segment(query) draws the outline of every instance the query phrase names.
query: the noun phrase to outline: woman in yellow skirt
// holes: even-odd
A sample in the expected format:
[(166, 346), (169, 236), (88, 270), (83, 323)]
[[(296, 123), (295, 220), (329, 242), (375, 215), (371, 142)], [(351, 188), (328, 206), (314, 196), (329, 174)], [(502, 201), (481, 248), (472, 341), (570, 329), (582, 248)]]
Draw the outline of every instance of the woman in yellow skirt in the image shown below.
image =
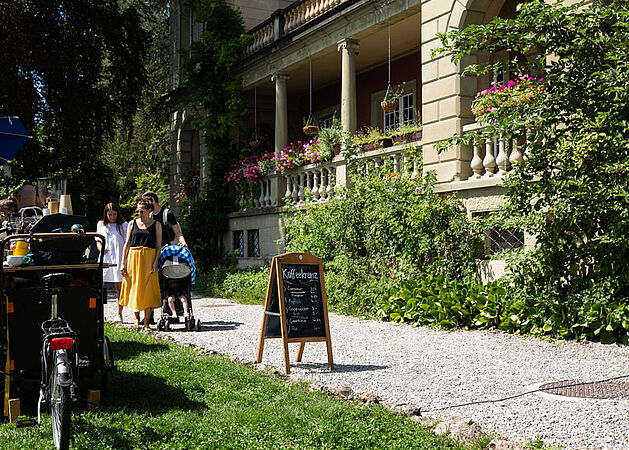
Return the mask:
[(137, 212), (139, 217), (132, 222), (128, 228), (125, 245), (123, 250), (122, 267), (121, 271), (123, 276), (120, 297), (120, 303), (135, 312), (135, 326), (140, 327), (140, 311), (144, 311), (144, 330), (150, 330), (149, 323), (150, 314), (153, 308), (160, 307), (162, 303), (158, 275), (159, 248), (157, 243), (161, 243), (162, 237), (162, 227), (160, 223), (151, 218), (149, 214), (153, 207), (148, 201), (141, 199), (137, 204)]

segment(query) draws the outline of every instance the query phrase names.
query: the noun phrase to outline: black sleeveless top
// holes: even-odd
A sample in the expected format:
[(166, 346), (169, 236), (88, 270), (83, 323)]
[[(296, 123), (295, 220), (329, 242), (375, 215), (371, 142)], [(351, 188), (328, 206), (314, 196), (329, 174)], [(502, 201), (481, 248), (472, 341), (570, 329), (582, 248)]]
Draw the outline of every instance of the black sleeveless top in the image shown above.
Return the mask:
[(140, 246), (152, 248), (156, 248), (156, 220), (146, 229), (140, 229), (137, 225), (135, 220), (133, 220), (132, 230), (131, 234), (130, 243), (130, 247), (140, 247)]

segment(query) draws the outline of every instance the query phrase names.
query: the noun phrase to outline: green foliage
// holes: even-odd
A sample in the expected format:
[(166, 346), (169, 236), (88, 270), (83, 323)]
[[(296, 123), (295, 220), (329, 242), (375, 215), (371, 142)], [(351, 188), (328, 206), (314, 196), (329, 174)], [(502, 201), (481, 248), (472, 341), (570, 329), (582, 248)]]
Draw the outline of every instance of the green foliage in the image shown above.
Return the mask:
[(224, 178), (229, 169), (229, 163), (234, 161), (238, 154), (229, 146), (227, 136), (230, 128), (238, 124), (246, 110), (246, 103), (239, 89), (238, 82), (231, 77), (232, 67), (239, 59), (252, 38), (245, 33), (241, 12), (220, 0), (188, 0), (188, 6), (193, 9), (197, 23), (203, 24), (203, 30), (198, 41), (193, 42), (190, 47), (182, 49), (181, 91), (183, 95), (180, 106), (188, 106), (194, 113), (193, 127), (202, 130), (208, 154), (206, 171), (210, 175), (198, 200), (187, 205), (188, 211), (182, 211), (185, 236), (202, 268), (208, 269), (221, 258), (220, 240), (227, 226), (227, 214), (231, 211), (233, 203), (229, 187)]
[[(304, 251), (323, 258), (326, 269), (340, 277), (338, 298), (332, 290), (330, 297), (346, 304), (357, 302), (354, 309), (362, 313), (373, 312), (374, 294), (380, 287), (389, 285), (382, 280), (412, 278), (422, 272), (441, 274), (450, 279), (475, 277), (474, 256), (480, 244), (480, 238), (467, 219), (460, 203), (452, 196), (437, 195), (433, 193), (434, 175), (429, 175), (424, 179), (416, 180), (390, 173), (391, 167), (386, 163), (380, 170), (370, 166), (356, 167), (364, 176), (354, 176), (350, 187), (339, 193), (325, 204), (308, 206), (304, 211), (296, 210), (286, 219), (287, 251)], [(343, 292), (342, 278), (347, 286)], [(334, 279), (330, 284), (334, 288)]]
[(198, 41), (193, 42), (189, 48), (183, 48), (180, 53), (183, 58), (182, 69), (180, 74), (185, 94), (184, 103), (196, 111), (196, 126), (204, 131), (206, 140), (222, 139), (229, 131), (230, 127), (238, 123), (246, 109), (246, 103), (239, 89), (238, 81), (231, 78), (231, 70), (251, 41), (251, 36), (244, 34), (243, 20), (240, 11), (220, 0), (188, 0), (187, 4), (194, 10), (196, 22), (205, 25)]
[(457, 328), (478, 329), (494, 328), (509, 332), (565, 339), (591, 339), (606, 343), (618, 342), (629, 345), (629, 305), (618, 301), (606, 302), (604, 295), (592, 292), (571, 303), (521, 297), (509, 286), (502, 282), (493, 282), (483, 286), (472, 280), (464, 282), (457, 280), (449, 280), (442, 276), (425, 274), (415, 279), (402, 282), (381, 295), (377, 303), (377, 315), (384, 320), (417, 325), (434, 326), (447, 329)]
[[(103, 145), (120, 123), (130, 121), (139, 104), (146, 78), (145, 68), (142, 62), (147, 52), (147, 35), (141, 24), (140, 10), (111, 0), (96, 2), (61, 1), (53, 3), (9, 0), (3, 2), (0, 12), (0, 39), (3, 43), (3, 50), (0, 54), (0, 78), (7, 89), (0, 90), (0, 111), (20, 116), (27, 129), (38, 135), (19, 152), (13, 165), (14, 177), (33, 180), (39, 176), (58, 174), (68, 178), (68, 189), (73, 195), (74, 210), (81, 211), (86, 203), (102, 213), (102, 204), (94, 199), (111, 198), (113, 178), (111, 171), (106, 168), (99, 157)], [(94, 180), (112, 181), (94, 184)]]
[(418, 279), (404, 282), (398, 287), (391, 288), (385, 297), (381, 298), (378, 303), (378, 314), (383, 320), (420, 325), (436, 326), (447, 329), (458, 328), (477, 328), (481, 329), (499, 327), (501, 318), (502, 301), (505, 295), (505, 289), (497, 283), (492, 283), (484, 286), (473, 281), (464, 282), (457, 280), (448, 280), (443, 275), (435, 276), (427, 274)]
[[(547, 323), (536, 319), (534, 327), (550, 328), (557, 334), (571, 336), (575, 331), (561, 325), (552, 318), (591, 306), (587, 316), (601, 314), (599, 304), (606, 310), (619, 303), (626, 303), (629, 286), (629, 229), (626, 225), (629, 218), (629, 100), (629, 14), (624, 1), (616, 0), (564, 6), (559, 2), (551, 5), (539, 0), (519, 4), (518, 18), (509, 20), (495, 19), (490, 23), (452, 32), (442, 37), (445, 51), (453, 51), (455, 60), (480, 50), (492, 52), (496, 50), (515, 51), (529, 55), (529, 63), (519, 60), (507, 61), (501, 64), (514, 72), (537, 74), (546, 88), (516, 108), (506, 109), (487, 125), (485, 134), (491, 136), (504, 135), (526, 140), (526, 130), (531, 133), (527, 140), (526, 163), (517, 166), (505, 181), (508, 201), (495, 220), (503, 226), (523, 229), (536, 236), (537, 248), (513, 260), (510, 269), (513, 275), (511, 279), (521, 304), (543, 309)], [(498, 69), (499, 63), (490, 66), (472, 65), (465, 70), (469, 74), (479, 74)], [(602, 322), (615, 330), (620, 327), (617, 320), (609, 318)], [(597, 335), (603, 335), (607, 328), (596, 327)]]
[[(204, 449), (215, 448), (268, 449), (281, 448), (310, 449), (315, 448), (458, 449), (463, 448), (447, 437), (438, 436), (407, 418), (388, 411), (380, 405), (359, 407), (349, 402), (340, 401), (318, 392), (308, 392), (304, 385), (289, 384), (240, 364), (236, 364), (221, 356), (201, 356), (193, 349), (157, 341), (151, 336), (107, 326), (107, 334), (111, 339), (118, 369), (110, 374), (107, 396), (103, 398), (103, 408), (96, 413), (85, 411), (80, 403), (73, 406), (71, 449)], [(43, 413), (41, 427), (17, 429), (14, 423), (0, 424), (0, 448), (53, 449), (50, 415)], [(21, 405), (24, 412), (26, 402)]]
[(197, 278), (197, 286), (194, 290), (199, 290), (205, 295), (216, 297), (233, 299), (243, 303), (264, 304), (268, 284), (269, 274), (269, 266), (262, 266), (241, 270), (236, 269), (232, 266), (213, 266), (210, 270), (199, 274)]
[(233, 202), (229, 195), (229, 185), (222, 175), (228, 170), (230, 158), (234, 154), (226, 140), (222, 142), (207, 143), (208, 150), (213, 156), (211, 164), (212, 173), (218, 173), (222, 176), (210, 176), (209, 180), (205, 183), (197, 200), (189, 204), (188, 211), (182, 211), (181, 219), (183, 231), (189, 246), (195, 256), (195, 260), (202, 270), (209, 270), (213, 264), (218, 263), (222, 257), (223, 250), (220, 246), (220, 241), (227, 226), (227, 214), (233, 210)]

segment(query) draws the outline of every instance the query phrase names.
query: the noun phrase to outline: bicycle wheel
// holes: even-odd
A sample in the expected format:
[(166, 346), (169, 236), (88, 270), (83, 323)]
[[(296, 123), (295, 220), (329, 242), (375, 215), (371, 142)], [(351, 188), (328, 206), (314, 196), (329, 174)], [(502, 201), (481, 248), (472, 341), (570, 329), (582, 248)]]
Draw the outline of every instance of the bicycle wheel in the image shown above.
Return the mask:
[(52, 428), (53, 439), (56, 449), (61, 450), (65, 450), (69, 449), (69, 445), (71, 430), (71, 393), (70, 386), (61, 386), (59, 382), (59, 377), (57, 371), (57, 364), (54, 364), (52, 380), (51, 412)]

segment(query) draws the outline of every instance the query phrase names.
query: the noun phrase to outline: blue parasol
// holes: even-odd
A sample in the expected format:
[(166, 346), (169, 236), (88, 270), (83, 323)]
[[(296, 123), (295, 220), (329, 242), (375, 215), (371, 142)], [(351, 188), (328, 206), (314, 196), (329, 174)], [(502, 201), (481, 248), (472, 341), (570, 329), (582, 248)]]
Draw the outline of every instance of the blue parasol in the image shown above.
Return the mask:
[(31, 136), (29, 134), (16, 116), (0, 115), (0, 165), (11, 161), (15, 155)]

